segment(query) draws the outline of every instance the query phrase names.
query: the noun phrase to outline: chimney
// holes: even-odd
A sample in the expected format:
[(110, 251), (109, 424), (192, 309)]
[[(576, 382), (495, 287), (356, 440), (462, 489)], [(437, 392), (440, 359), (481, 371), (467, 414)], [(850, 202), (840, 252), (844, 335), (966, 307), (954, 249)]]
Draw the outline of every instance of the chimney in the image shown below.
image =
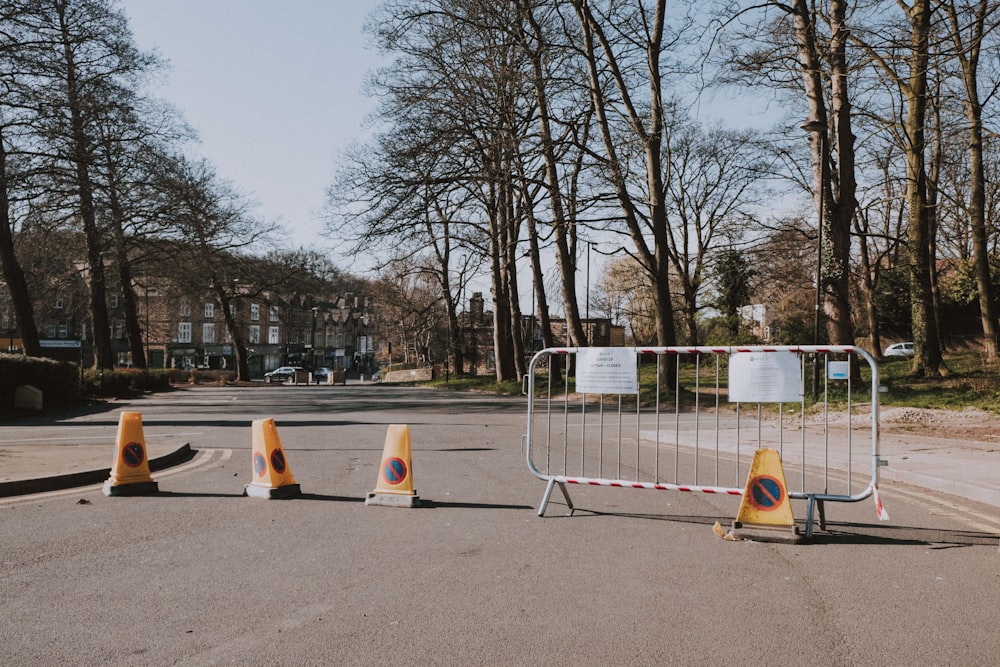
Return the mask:
[(470, 310), (473, 321), (480, 322), (483, 320), (485, 302), (481, 292), (475, 292), (470, 300)]

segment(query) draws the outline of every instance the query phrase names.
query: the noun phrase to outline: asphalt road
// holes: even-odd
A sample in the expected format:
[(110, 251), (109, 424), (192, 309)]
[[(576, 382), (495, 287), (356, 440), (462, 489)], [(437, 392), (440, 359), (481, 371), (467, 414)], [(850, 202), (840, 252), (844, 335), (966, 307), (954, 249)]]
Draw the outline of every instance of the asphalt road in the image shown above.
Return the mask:
[[(345, 387), (196, 388), (117, 405), (52, 424), (6, 425), (64, 438), (105, 431), (113, 437), (119, 410), (138, 410), (151, 437), (191, 444), (199, 453), (191, 462), (156, 475), (161, 493), (148, 497), (104, 497), (96, 487), (0, 501), (0, 665), (322, 665), (403, 663), (445, 665), (753, 663), (829, 665), (996, 664), (1000, 643), (995, 621), (1000, 587), (1000, 523), (993, 508), (893, 483), (882, 488), (893, 522), (877, 524), (869, 502), (829, 510), (829, 530), (807, 546), (720, 540), (711, 529), (715, 521), (732, 522), (739, 502), (731, 497), (601, 488), (573, 488), (576, 515), (567, 517), (556, 493), (544, 519), (535, 514), (544, 485), (529, 474), (520, 445), (525, 428), (524, 399), (444, 393), (420, 389), (352, 385)], [(250, 421), (274, 416), (289, 465), (305, 495), (295, 500), (263, 500), (241, 496), (251, 478)], [(363, 499), (375, 486), (388, 423), (410, 425), (415, 487), (428, 507), (410, 509), (365, 506)]]

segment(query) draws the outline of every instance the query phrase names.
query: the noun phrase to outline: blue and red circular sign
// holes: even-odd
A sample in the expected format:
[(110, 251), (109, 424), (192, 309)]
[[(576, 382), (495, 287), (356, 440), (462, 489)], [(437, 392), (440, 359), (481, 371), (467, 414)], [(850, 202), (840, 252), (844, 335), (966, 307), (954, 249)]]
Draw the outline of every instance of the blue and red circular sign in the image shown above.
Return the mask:
[(284, 473), (286, 469), (286, 462), (282, 450), (276, 449), (271, 452), (270, 460), (272, 468), (279, 474)]
[(263, 476), (265, 473), (267, 468), (265, 459), (262, 453), (256, 451), (253, 456), (253, 467), (255, 472), (258, 477)]
[(785, 492), (782, 483), (776, 478), (767, 474), (753, 478), (748, 486), (749, 490), (748, 501), (757, 509), (763, 511), (773, 511), (781, 505), (785, 498)]
[(403, 482), (407, 475), (407, 464), (401, 459), (397, 457), (391, 457), (384, 460), (383, 465), (383, 476), (386, 482), (391, 485), (397, 485)]
[(131, 442), (124, 446), (121, 457), (123, 462), (129, 467), (133, 468), (138, 467), (144, 462), (145, 458), (144, 448), (141, 443)]

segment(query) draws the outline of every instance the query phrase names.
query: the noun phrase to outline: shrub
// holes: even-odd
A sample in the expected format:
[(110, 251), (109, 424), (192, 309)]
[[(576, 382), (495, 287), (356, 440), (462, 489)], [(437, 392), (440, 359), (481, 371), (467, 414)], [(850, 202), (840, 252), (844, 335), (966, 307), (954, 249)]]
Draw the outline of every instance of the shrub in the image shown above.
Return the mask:
[(98, 396), (120, 396), (135, 392), (150, 391), (164, 391), (170, 388), (170, 375), (164, 370), (118, 369), (87, 369), (84, 374), (85, 393)]
[(44, 407), (58, 407), (70, 405), (79, 399), (81, 390), (79, 365), (50, 359), (13, 354), (0, 353), (0, 406), (5, 407), (12, 406), (17, 386), (30, 385), (42, 391)]

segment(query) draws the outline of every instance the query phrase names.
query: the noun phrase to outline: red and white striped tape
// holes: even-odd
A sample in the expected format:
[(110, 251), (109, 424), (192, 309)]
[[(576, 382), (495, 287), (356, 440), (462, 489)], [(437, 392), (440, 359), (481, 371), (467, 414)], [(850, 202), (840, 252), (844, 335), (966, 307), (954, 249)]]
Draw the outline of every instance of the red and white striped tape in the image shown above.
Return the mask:
[(574, 478), (558, 476), (554, 478), (556, 482), (581, 485), (602, 486), (621, 488), (650, 489), (715, 494), (743, 496), (743, 489), (724, 487), (688, 485), (680, 485), (668, 483), (659, 483), (589, 478)]

